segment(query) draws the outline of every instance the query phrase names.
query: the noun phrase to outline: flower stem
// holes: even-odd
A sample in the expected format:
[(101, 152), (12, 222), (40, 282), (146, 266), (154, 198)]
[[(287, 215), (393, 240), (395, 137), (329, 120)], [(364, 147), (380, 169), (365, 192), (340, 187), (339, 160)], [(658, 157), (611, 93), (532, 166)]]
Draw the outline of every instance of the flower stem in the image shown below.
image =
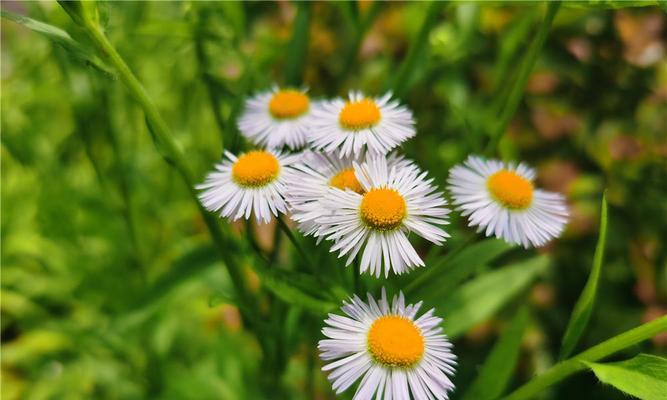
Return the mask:
[(667, 332), (667, 316), (663, 316), (605, 341), (569, 359), (558, 363), (541, 375), (533, 379), (507, 396), (505, 400), (517, 400), (533, 398), (537, 394), (541, 392), (546, 388), (560, 381), (577, 372), (587, 368), (584, 362), (592, 362), (606, 357), (623, 349), (650, 338), (662, 332)]
[(254, 310), (254, 303), (250, 294), (240, 267), (227, 249), (227, 242), (216, 219), (201, 206), (194, 187), (194, 178), (186, 162), (183, 154), (172, 137), (170, 130), (144, 88), (103, 32), (98, 24), (90, 18), (85, 17), (74, 22), (80, 22), (99, 52), (109, 61), (116, 70), (121, 81), (126, 87), (131, 95), (141, 106), (145, 113), (148, 126), (158, 149), (167, 163), (171, 165), (183, 179), (190, 195), (195, 202), (223, 260), (232, 281), (235, 287), (238, 300), (241, 304), (243, 309)]
[(491, 137), (486, 150), (487, 155), (492, 155), (497, 149), (499, 141), (505, 132), (510, 121), (514, 115), (521, 99), (528, 79), (546, 39), (548, 33), (552, 25), (555, 16), (560, 6), (560, 1), (552, 1), (548, 3), (546, 15), (539, 28), (536, 36), (522, 61), (517, 78), (510, 90), (509, 95), (495, 128), (491, 133)]
[(302, 258), (304, 262), (308, 265), (308, 268), (315, 268), (315, 264), (311, 261), (307, 254), (299, 243), (289, 227), (285, 222), (281, 216), (277, 217), (279, 227), (284, 233)]

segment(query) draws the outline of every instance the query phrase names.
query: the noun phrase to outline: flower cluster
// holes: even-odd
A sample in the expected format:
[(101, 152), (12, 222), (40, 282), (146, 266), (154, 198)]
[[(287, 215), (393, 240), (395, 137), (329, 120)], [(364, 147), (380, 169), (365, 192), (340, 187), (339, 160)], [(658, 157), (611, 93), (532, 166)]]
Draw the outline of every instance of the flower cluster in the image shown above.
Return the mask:
[[(377, 277), (403, 273), (424, 266), (424, 262), (408, 238), (411, 233), (441, 246), (449, 235), (444, 229), (450, 212), (443, 193), (419, 166), (395, 152), (402, 143), (416, 135), (415, 122), (411, 111), (387, 94), (376, 99), (354, 91), (345, 99), (313, 101), (304, 90), (275, 88), (249, 99), (238, 123), (240, 132), (259, 148), (237, 156), (225, 152), (225, 158), (199, 187), (202, 206), (232, 220), (254, 216), (258, 222), (268, 222), (272, 217), (288, 213), (304, 234), (331, 242), (331, 250), (351, 264), (356, 258), (361, 273), (367, 272)], [(367, 304), (355, 296), (343, 307), (346, 317), (331, 314), (322, 333), (329, 338), (320, 342), (323, 360), (337, 360), (324, 367), (337, 392), (342, 392), (363, 376), (354, 398), (411, 398), (446, 398), (453, 387), (448, 375), (453, 374), (455, 362), (450, 343), (439, 327), (441, 320), (432, 315), (433, 309), (415, 320), (420, 304), (405, 306), (402, 294), (389, 305), (384, 291), (378, 302), (369, 295)], [(560, 235), (567, 221), (568, 213), (563, 196), (536, 189), (533, 183), (535, 172), (523, 163), (517, 165), (470, 156), (465, 162), (452, 168), (447, 182), (453, 205), (480, 231), (525, 247), (540, 246)]]

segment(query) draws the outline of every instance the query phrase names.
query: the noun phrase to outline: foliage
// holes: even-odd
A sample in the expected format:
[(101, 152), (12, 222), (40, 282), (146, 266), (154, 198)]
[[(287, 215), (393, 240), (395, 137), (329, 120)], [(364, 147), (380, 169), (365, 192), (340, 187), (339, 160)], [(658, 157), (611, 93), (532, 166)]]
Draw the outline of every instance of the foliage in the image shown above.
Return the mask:
[[(407, 300), (435, 307), (459, 357), (453, 398), (529, 398), (538, 393), (546, 398), (623, 399), (628, 394), (649, 400), (665, 392), (665, 337), (667, 305), (667, 173), (664, 162), (667, 152), (667, 65), (664, 42), (667, 25), (664, 8), (651, 2), (581, 1), (556, 4), (321, 2), (316, 3), (204, 2), (2, 3), (2, 303), (2, 397), (8, 399), (79, 398), (334, 398), (316, 353), (323, 318), (354, 292), (405, 291)], [(363, 276), (359, 279), (323, 246), (281, 224), (228, 223), (199, 208), (193, 187), (226, 149), (235, 152), (251, 147), (238, 133), (235, 122), (247, 96), (274, 83), (307, 86), (314, 97), (340, 95), (357, 88), (376, 94), (391, 88), (415, 113), (418, 135), (403, 148), (443, 189), (449, 168), (474, 152), (527, 161), (538, 169), (538, 186), (567, 195), (572, 217), (562, 238), (538, 250), (519, 249), (474, 232), (457, 213), (452, 213), (451, 238), (442, 248), (414, 240), (428, 267), (403, 276), (385, 279)], [(617, 353), (621, 362), (601, 360)]]

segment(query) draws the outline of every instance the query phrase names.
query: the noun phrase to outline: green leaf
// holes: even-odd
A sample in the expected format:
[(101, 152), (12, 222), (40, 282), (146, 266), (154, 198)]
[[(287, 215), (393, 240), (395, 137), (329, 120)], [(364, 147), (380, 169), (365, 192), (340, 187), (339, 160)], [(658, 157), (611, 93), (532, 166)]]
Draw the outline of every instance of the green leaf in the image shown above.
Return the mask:
[(7, 11), (3, 10), (0, 13), (2, 17), (19, 24), (33, 31), (41, 34), (62, 47), (75, 58), (87, 65), (91, 66), (107, 75), (111, 77), (115, 76), (111, 68), (104, 63), (93, 51), (82, 44), (76, 41), (65, 31), (55, 26)]
[(548, 256), (538, 256), (508, 267), (504, 267), (485, 274), (465, 284), (451, 296), (446, 299), (438, 308), (439, 313), (444, 316), (444, 330), (452, 338), (459, 336), (476, 324), (485, 320), (491, 316), (516, 295), (530, 284), (548, 265)]
[(511, 324), (505, 331), (494, 346), (492, 350), (471, 386), (469, 390), (465, 393), (464, 400), (491, 400), (500, 397), (504, 391), (514, 371), (520, 352), (520, 345), (529, 321), (529, 315), (526, 308), (522, 307), (514, 318)]
[(288, 271), (266, 268), (257, 264), (254, 269), (260, 277), (262, 283), (265, 287), (279, 298), (289, 304), (292, 304), (309, 310), (317, 314), (325, 314), (335, 309), (337, 305), (332, 302), (318, 298), (313, 294), (308, 291), (316, 290), (319, 286), (313, 277), (306, 275)]
[(428, 49), (428, 38), (432, 29), (438, 20), (441, 11), (445, 2), (437, 1), (431, 1), (425, 11), (424, 19), (417, 35), (411, 42), (408, 52), (403, 62), (394, 76), (391, 87), (393, 94), (397, 97), (402, 97), (411, 83), (415, 71), (420, 66), (418, 62)]
[(292, 35), (287, 51), (286, 57), (285, 74), (285, 85), (296, 86), (300, 85), (302, 81), (307, 51), (309, 36), (309, 23), (311, 11), (311, 5), (307, 2), (298, 2), (298, 11), (293, 24)]
[(585, 362), (586, 365), (591, 368), (599, 380), (635, 397), (645, 400), (659, 400), (664, 399), (667, 394), (667, 359), (653, 355), (641, 354), (631, 359), (620, 362), (604, 364)]
[(422, 272), (417, 272), (417, 276), (405, 289), (406, 294), (413, 293), (419, 288), (424, 288), (418, 292), (423, 299), (434, 295), (439, 296), (452, 290), (461, 282), (476, 272), (481, 267), (485, 266), (496, 258), (510, 250), (512, 246), (504, 241), (493, 238), (478, 242), (466, 247), (459, 252), (451, 256), (445, 256), (438, 262), (425, 268)]
[(607, 207), (606, 194), (604, 194), (602, 200), (600, 226), (599, 235), (594, 256), (593, 264), (589, 278), (575, 306), (562, 341), (560, 357), (562, 360), (571, 354), (584, 331), (590, 318), (594, 305), (595, 298), (603, 261), (606, 240), (608, 215)]
[(576, 1), (565, 1), (563, 6), (574, 8), (584, 8), (607, 9), (616, 9), (636, 7), (645, 7), (656, 6), (660, 4), (660, 2), (655, 0), (636, 0), (632, 1), (626, 0), (584, 0), (580, 1), (574, 0)]

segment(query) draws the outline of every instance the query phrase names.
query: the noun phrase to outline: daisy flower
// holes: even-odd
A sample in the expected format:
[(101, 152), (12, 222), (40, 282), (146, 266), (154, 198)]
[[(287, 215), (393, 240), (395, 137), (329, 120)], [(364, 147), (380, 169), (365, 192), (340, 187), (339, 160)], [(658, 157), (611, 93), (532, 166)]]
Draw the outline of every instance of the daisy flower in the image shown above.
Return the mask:
[(245, 109), (238, 122), (239, 129), (244, 136), (257, 145), (272, 148), (279, 148), (286, 146), (293, 150), (301, 148), (306, 144), (311, 118), (311, 101), (304, 90), (290, 89), (280, 89), (276, 86), (272, 90), (261, 93), (247, 100), (245, 105)]
[(390, 307), (384, 288), (378, 302), (368, 293), (368, 304), (355, 295), (350, 303), (344, 302), (342, 309), (346, 316), (330, 314), (322, 333), (328, 338), (320, 341), (318, 347), (324, 361), (336, 360), (323, 367), (323, 371), (331, 371), (328, 378), (337, 394), (341, 393), (361, 378), (360, 383), (354, 395), (354, 400), (371, 399), (375, 394), (377, 399), (419, 400), (424, 399), (447, 399), (454, 386), (449, 377), (455, 373), (456, 357), (452, 352), (452, 345), (439, 327), (443, 319), (433, 316), (433, 308), (416, 319), (417, 313), (422, 303), (406, 306), (403, 294), (394, 297)]
[(340, 99), (323, 102), (313, 110), (313, 117), (312, 128), (310, 132), (310, 143), (317, 149), (329, 152), (339, 151), (342, 156), (352, 155), (358, 155), (367, 149), (372, 155), (385, 154), (401, 143), (415, 135), (415, 124), (411, 111), (396, 101), (392, 101), (390, 93), (378, 98), (365, 97), (361, 92), (351, 92), (347, 101)]
[(390, 167), (386, 158), (381, 156), (371, 158), (361, 165), (354, 164), (355, 175), (362, 189), (363, 194), (350, 190), (330, 188), (322, 201), (328, 215), (317, 218), (316, 223), (322, 225), (317, 233), (334, 242), (331, 251), (339, 251), (339, 257), (348, 255), (346, 265), (350, 264), (355, 257), (363, 249), (360, 262), (360, 273), (367, 271), (379, 278), (383, 264), (386, 277), (391, 269), (396, 275), (425, 264), (408, 240), (407, 233), (412, 232), (440, 246), (449, 235), (437, 225), (448, 224), (446, 217), (449, 212), (442, 194), (431, 184), (432, 179), (426, 180), (426, 172), (421, 172), (416, 168), (403, 168), (395, 165)]
[(485, 230), (486, 236), (494, 235), (510, 243), (521, 245), (526, 248), (533, 246), (542, 246), (550, 240), (559, 236), (563, 230), (568, 218), (568, 212), (564, 197), (560, 194), (538, 190), (534, 186), (535, 171), (523, 163), (515, 165), (496, 160), (486, 160), (479, 157), (471, 156), (461, 165), (455, 166), (450, 172), (448, 182), (453, 201), (462, 214), (469, 217), (469, 226), (477, 226), (479, 231)]
[[(315, 222), (320, 216), (328, 215), (321, 201), (331, 187), (363, 194), (364, 190), (355, 175), (354, 162), (361, 163), (362, 157), (347, 156), (339, 157), (335, 155), (316, 152), (306, 152), (300, 163), (293, 166), (297, 171), (292, 175), (288, 185), (290, 189), (287, 199), (291, 213), (291, 218), (299, 224), (299, 229), (306, 235), (313, 235), (318, 236), (317, 231), (321, 226)], [(411, 161), (393, 152), (387, 158), (388, 167), (395, 166), (400, 169), (417, 168)]]
[(288, 156), (272, 150), (255, 150), (243, 154), (238, 157), (225, 151), (225, 157), (206, 178), (204, 183), (195, 187), (203, 192), (198, 196), (202, 204), (208, 211), (219, 212), (221, 217), (226, 217), (232, 220), (236, 220), (242, 217), (249, 220), (251, 213), (255, 215), (257, 222), (269, 222), (272, 215), (276, 216), (280, 213), (286, 213), (286, 203), (284, 199), (284, 195), (288, 178), (293, 171), (291, 167), (297, 160), (299, 156)]

